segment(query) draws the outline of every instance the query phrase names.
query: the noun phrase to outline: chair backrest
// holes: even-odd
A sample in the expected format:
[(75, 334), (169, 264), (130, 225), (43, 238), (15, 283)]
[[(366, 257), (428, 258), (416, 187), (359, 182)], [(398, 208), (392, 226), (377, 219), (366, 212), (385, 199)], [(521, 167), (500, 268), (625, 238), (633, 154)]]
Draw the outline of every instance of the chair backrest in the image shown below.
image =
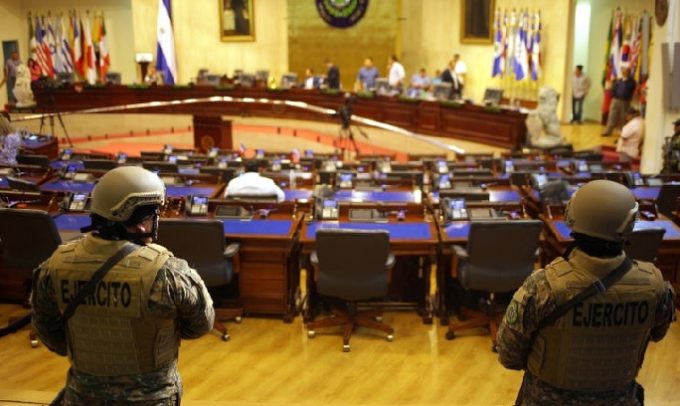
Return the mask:
[(633, 231), (627, 238), (627, 243), (624, 247), (624, 250), (629, 258), (642, 261), (650, 262), (654, 262), (656, 258), (658, 250), (662, 242), (666, 230), (663, 228), (650, 228), (646, 229), (641, 229)]
[(19, 209), (0, 209), (0, 239), (3, 248), (2, 261), (3, 265), (21, 272), (21, 276), (28, 278), (32, 277), (32, 270), (45, 260), (51, 256), (54, 251), (62, 242), (53, 219), (47, 212), (37, 210)]
[(672, 219), (673, 217), (673, 212), (677, 210), (677, 200), (680, 195), (680, 184), (665, 184), (661, 186), (661, 187), (658, 195), (656, 199), (657, 211), (668, 217)]
[(207, 286), (220, 286), (228, 284), (231, 279), (231, 273), (228, 269), (228, 262), (224, 257), (224, 250), (226, 245), (222, 221), (216, 220), (208, 220), (160, 219), (158, 233), (158, 243), (172, 252), (177, 257), (186, 260), (191, 267), (195, 268)]
[(16, 157), (18, 165), (29, 165), (38, 166), (42, 168), (48, 168), (50, 164), (49, 158), (45, 155), (32, 155), (20, 154)]
[(467, 289), (482, 290), (492, 292), (507, 292), (518, 288), (532, 271), (536, 260), (536, 253), (539, 246), (539, 237), (544, 224), (539, 220), (508, 220), (506, 221), (473, 221), (470, 226), (467, 247), (469, 257), (467, 266), (463, 266), (459, 275), (463, 286)]
[(385, 296), (388, 288), (388, 274), (386, 270), (386, 262), (389, 255), (389, 232), (382, 230), (319, 229), (316, 234), (316, 250), (319, 262), (317, 286), (318, 292), (323, 295), (331, 296), (346, 300), (359, 300)]
[(100, 170), (110, 170), (115, 168), (118, 166), (118, 162), (113, 160), (105, 159), (86, 159), (82, 161), (85, 169)]
[(567, 181), (549, 181), (541, 186), (539, 189), (539, 194), (540, 200), (543, 204), (560, 205), (569, 200), (568, 185)]
[(251, 202), (278, 203), (278, 196), (275, 194), (258, 195), (256, 194), (228, 194), (225, 199), (238, 201)]

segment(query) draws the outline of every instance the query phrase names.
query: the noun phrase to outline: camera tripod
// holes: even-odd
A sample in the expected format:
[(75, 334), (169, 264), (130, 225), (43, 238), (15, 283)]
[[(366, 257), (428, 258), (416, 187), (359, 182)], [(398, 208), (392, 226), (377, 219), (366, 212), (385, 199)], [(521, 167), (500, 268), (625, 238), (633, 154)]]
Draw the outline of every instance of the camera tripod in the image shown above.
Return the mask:
[[(359, 149), (352, 130), (351, 126), (341, 126), (337, 143), (340, 147), (341, 153), (343, 160), (350, 160), (350, 154), (353, 150), (355, 155), (359, 153)], [(353, 127), (365, 138), (368, 139), (368, 136), (364, 130), (357, 126)], [(347, 140), (348, 140), (351, 147), (347, 149)]]
[[(72, 140), (70, 138), (60, 112), (50, 113), (48, 117), (50, 130), (50, 134), (54, 135), (55, 124), (54, 120), (55, 116), (56, 116), (63, 131), (65, 137), (71, 149), (73, 146)], [(41, 115), (39, 133), (43, 135), (43, 128), (47, 125), (45, 124), (46, 114)]]
[[(66, 139), (70, 147), (73, 148), (73, 143), (69, 136), (60, 111), (53, 112), (55, 111), (54, 86), (52, 83), (44, 82), (43, 87), (47, 95), (47, 103), (46, 110), (50, 112), (47, 116), (48, 116), (50, 130), (50, 134), (54, 136), (55, 132), (55, 125), (54, 118), (56, 116)], [(42, 114), (40, 120), (39, 134), (43, 134), (43, 129), (45, 126), (45, 122), (46, 114)]]

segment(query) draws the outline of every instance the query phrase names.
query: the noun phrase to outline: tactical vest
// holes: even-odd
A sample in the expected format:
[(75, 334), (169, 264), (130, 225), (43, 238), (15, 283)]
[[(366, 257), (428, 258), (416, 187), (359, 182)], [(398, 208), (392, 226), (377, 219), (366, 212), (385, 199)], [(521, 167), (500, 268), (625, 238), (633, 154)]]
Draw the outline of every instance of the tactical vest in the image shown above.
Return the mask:
[[(151, 287), (159, 270), (171, 255), (165, 248), (154, 244), (141, 247), (126, 257), (111, 269), (90, 295), (77, 308), (67, 325), (69, 354), (74, 370), (97, 376), (115, 376), (148, 373), (169, 365), (176, 358), (180, 341), (179, 331), (173, 319), (163, 319), (153, 316), (148, 307)], [(48, 261), (45, 268), (50, 270), (59, 310), (63, 313), (80, 288), (88, 282), (96, 270), (122, 247), (125, 243), (108, 241), (89, 235), (83, 239), (60, 246)]]
[[(597, 294), (576, 306), (554, 324), (539, 330), (529, 355), (527, 369), (541, 380), (553, 386), (563, 389), (586, 392), (595, 392), (620, 389), (633, 382), (641, 365), (651, 329), (654, 324), (656, 308), (664, 286), (660, 274), (651, 263), (636, 262), (626, 275), (604, 293)], [(568, 261), (559, 258), (546, 267), (545, 274), (558, 306), (564, 303), (594, 282), (596, 277), (583, 270), (575, 270)]]

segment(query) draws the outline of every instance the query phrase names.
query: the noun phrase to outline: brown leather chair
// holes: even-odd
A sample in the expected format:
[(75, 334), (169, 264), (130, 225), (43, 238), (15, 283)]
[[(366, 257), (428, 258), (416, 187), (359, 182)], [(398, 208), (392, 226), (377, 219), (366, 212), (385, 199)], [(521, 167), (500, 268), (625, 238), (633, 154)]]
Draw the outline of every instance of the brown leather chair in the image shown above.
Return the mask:
[(349, 341), (355, 326), (361, 326), (371, 328), (386, 332), (388, 341), (392, 341), (394, 332), (392, 327), (380, 321), (381, 311), (358, 311), (358, 301), (386, 297), (389, 281), (389, 269), (394, 265), (395, 259), (389, 251), (389, 234), (386, 230), (320, 229), (316, 235), (316, 250), (310, 257), (315, 269), (316, 293), (323, 296), (340, 299), (346, 303), (346, 309), (342, 310), (333, 309), (334, 316), (314, 321), (308, 323), (308, 337), (313, 338), (317, 328), (336, 326), (343, 326), (343, 351), (350, 351)]
[[(238, 272), (238, 257), (239, 243), (234, 243), (227, 245), (224, 234), (223, 223), (217, 220), (208, 220), (160, 219), (158, 233), (158, 243), (172, 252), (177, 257), (186, 260), (190, 266), (198, 272), (207, 287), (212, 288), (223, 287), (229, 285), (233, 279), (234, 274)], [(220, 320), (234, 319), (239, 323), (243, 314), (243, 307), (220, 307), (216, 305), (215, 310), (215, 321), (214, 328), (220, 332), (224, 341), (228, 341), (230, 337), (226, 327)]]
[(539, 220), (508, 220), (506, 221), (473, 221), (470, 226), (467, 248), (453, 245), (454, 259), (452, 265), (452, 271), (464, 289), (471, 291), (482, 291), (490, 293), (479, 310), (461, 309), (460, 321), (450, 324), (445, 338), (452, 340), (456, 332), (472, 328), (489, 326), (492, 337), (494, 351), (496, 344), (496, 334), (506, 306), (499, 307), (495, 302), (495, 294), (500, 293), (512, 292), (520, 287), (533, 270), (539, 252), (539, 237), (544, 224)]
[[(49, 258), (62, 241), (52, 218), (48, 213), (40, 210), (18, 209), (8, 209), (2, 208), (0, 212), (0, 241), (2, 245), (2, 268), (7, 272), (24, 279), (26, 303), (28, 303), (33, 272), (42, 262)], [(30, 313), (28, 315), (10, 320), (10, 324), (4, 331), (15, 331), (30, 322)], [(33, 348), (37, 347), (38, 341), (35, 332), (31, 330), (29, 334), (30, 343)]]

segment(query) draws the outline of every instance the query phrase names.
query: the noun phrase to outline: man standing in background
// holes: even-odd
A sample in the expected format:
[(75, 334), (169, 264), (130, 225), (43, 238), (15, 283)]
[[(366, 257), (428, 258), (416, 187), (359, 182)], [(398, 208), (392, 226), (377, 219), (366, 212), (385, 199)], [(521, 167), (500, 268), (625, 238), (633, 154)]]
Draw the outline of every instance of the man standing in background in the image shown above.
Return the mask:
[(329, 59), (326, 59), (327, 72), (327, 76), (326, 80), (328, 88), (333, 89), (340, 89), (340, 73), (339, 68), (332, 63)]
[(575, 123), (582, 124), (583, 105), (584, 99), (590, 89), (591, 81), (589, 77), (583, 71), (583, 65), (577, 65), (572, 78), (572, 117), (571, 124)]
[(403, 81), (405, 77), (405, 71), (403, 66), (397, 59), (396, 55), (391, 55), (388, 59), (388, 72), (389, 70), (388, 82), (391, 90), (395, 90), (400, 92), (403, 85)]
[(6, 81), (7, 85), (8, 95), (8, 102), (17, 102), (13, 92), (16, 81), (17, 69), (21, 63), (18, 52), (14, 50), (11, 54), (10, 59), (6, 61), (4, 72), (4, 77), (3, 81)]
[(467, 74), (467, 67), (465, 63), (460, 59), (460, 54), (454, 54), (452, 62), (453, 66), (453, 74), (455, 74), (458, 84), (458, 92), (462, 98), (464, 88), (465, 78)]
[(375, 82), (379, 75), (378, 69), (374, 66), (372, 57), (369, 57), (364, 60), (364, 64), (360, 69), (358, 73), (357, 80), (359, 84), (359, 89), (364, 91), (375, 90)]
[(607, 136), (611, 135), (614, 128), (621, 128), (625, 117), (624, 116), (630, 107), (630, 103), (636, 88), (636, 82), (631, 75), (631, 71), (628, 67), (622, 68), (622, 77), (616, 80), (612, 85), (612, 100), (609, 112), (607, 125), (601, 136)]

